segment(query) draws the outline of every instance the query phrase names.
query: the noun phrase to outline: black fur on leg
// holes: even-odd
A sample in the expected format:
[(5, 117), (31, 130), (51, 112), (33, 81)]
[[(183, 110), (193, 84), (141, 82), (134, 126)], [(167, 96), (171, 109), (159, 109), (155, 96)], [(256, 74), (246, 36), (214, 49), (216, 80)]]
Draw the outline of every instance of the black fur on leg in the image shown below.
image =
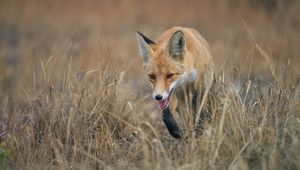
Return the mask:
[(181, 129), (180, 129), (171, 112), (168, 106), (167, 108), (162, 111), (163, 113), (163, 120), (169, 132), (173, 137), (178, 139), (182, 137), (183, 133)]

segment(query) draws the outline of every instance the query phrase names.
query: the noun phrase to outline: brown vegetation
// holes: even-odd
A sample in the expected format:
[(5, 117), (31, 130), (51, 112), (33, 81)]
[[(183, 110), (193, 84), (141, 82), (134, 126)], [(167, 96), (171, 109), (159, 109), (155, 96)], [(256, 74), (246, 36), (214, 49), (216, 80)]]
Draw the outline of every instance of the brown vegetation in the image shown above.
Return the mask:
[[(268, 0), (244, 1), (229, 0), (225, 1), (208, 0), (198, 1), (181, 1), (177, 0), (155, 1), (92, 1), (39, 1), (30, 0), (26, 1), (2, 1), (0, 8), (0, 169), (182, 169), (300, 169), (300, 101), (299, 86), (300, 60), (299, 56), (300, 32), (299, 1), (284, 1)], [(215, 101), (212, 122), (206, 125), (202, 135), (196, 138), (188, 137), (180, 140), (172, 138), (167, 131), (156, 103), (151, 98), (151, 91), (143, 72), (142, 61), (138, 55), (134, 31), (139, 30), (154, 38), (167, 29), (176, 25), (196, 28), (209, 41), (217, 68), (217, 80), (214, 93)]]

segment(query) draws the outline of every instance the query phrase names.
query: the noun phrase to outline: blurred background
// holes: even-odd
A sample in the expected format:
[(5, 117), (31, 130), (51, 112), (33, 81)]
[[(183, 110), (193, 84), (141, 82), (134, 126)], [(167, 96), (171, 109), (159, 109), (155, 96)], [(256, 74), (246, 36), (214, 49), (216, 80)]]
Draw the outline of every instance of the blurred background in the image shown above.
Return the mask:
[[(24, 80), (29, 81), (28, 76), (32, 76), (33, 70), (40, 69), (40, 62), (51, 57), (58, 58), (65, 58), (71, 56), (77, 67), (86, 71), (91, 70), (96, 67), (98, 62), (114, 65), (110, 69), (117, 71), (129, 69), (126, 80), (131, 81), (136, 85), (144, 84), (145, 80), (143, 75), (141, 61), (137, 53), (137, 46), (135, 40), (135, 31), (139, 30), (154, 40), (164, 31), (174, 26), (180, 26), (196, 28), (206, 38), (210, 45), (217, 65), (221, 67), (225, 63), (238, 64), (240, 70), (251, 77), (255, 75), (264, 78), (269, 76), (268, 68), (265, 68), (263, 56), (257, 50), (256, 45), (260, 46), (278, 67), (288, 64), (293, 73), (299, 74), (300, 15), (298, 15), (300, 4), (297, 0), (287, 0), (283, 1), (275, 0), (228, 0), (224, 1), (210, 0), (189, 0), (185, 1), (177, 0), (167, 0), (163, 1), (155, 0), (150, 1), (136, 0), (126, 1), (114, 0), (78, 0), (70, 1), (48, 0), (39, 1), (33, 0), (16, 1), (12, 0), (1, 0), (0, 9), (0, 96), (11, 96), (19, 84), (25, 84)], [(251, 73), (248, 72), (251, 65)], [(37, 71), (36, 74), (41, 74)]]
[[(17, 169), (50, 169), (72, 169), (77, 162), (79, 169), (92, 169), (88, 166), (99, 168), (107, 164), (124, 169), (130, 161), (134, 167), (153, 167), (169, 165), (170, 169), (183, 165), (199, 167), (206, 169), (222, 169), (234, 163), (238, 155), (244, 156), (247, 163), (255, 169), (263, 169), (265, 164), (271, 165), (265, 169), (294, 169), (286, 167), (299, 167), (299, 97), (295, 94), (300, 71), (300, 0), (136, 0), (74, 0), (70, 1), (54, 0), (0, 0), (0, 170), (5, 161)], [(214, 96), (223, 101), (218, 103), (216, 115), (225, 115), (225, 106), (230, 103), (224, 126), (224, 133), (218, 133), (218, 117), (198, 142), (200, 147), (194, 148), (194, 142), (183, 144), (170, 137), (162, 121), (157, 107), (151, 98), (151, 90), (143, 70), (142, 61), (138, 53), (135, 32), (140, 31), (154, 40), (162, 33), (173, 26), (191, 27), (197, 29), (208, 42), (213, 55), (219, 82), (226, 84), (229, 90), (237, 89), (236, 95)], [(163, 136), (156, 136), (156, 141), (145, 129), (141, 142), (137, 132), (132, 130), (142, 128), (143, 122)], [(244, 84), (256, 95), (251, 99), (255, 102), (248, 105), (242, 102), (242, 88)], [(162, 153), (156, 142), (164, 145)], [(259, 132), (259, 140), (251, 138)], [(246, 164), (241, 160), (237, 161), (242, 167)], [(232, 87), (230, 83), (238, 85)], [(223, 84), (218, 86), (223, 89)], [(216, 164), (211, 163), (214, 159)]]

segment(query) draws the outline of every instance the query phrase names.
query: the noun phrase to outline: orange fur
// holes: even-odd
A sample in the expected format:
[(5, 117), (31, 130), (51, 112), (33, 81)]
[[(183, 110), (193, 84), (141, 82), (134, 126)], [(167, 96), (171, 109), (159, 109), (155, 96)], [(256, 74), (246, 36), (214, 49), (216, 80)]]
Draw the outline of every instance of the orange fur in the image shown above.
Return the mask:
[[(153, 87), (153, 98), (157, 95), (161, 95), (165, 98), (171, 99), (170, 104), (172, 112), (180, 105), (184, 105), (183, 96), (177, 95), (179, 86), (187, 89), (184, 91), (189, 93), (188, 98), (193, 98), (193, 95), (201, 89), (205, 88), (212, 83), (213, 77), (213, 61), (209, 46), (205, 39), (194, 29), (181, 27), (180, 27), (173, 27), (162, 34), (155, 42), (149, 39), (140, 33), (137, 34), (139, 46), (144, 60), (144, 69)], [(173, 90), (175, 94), (171, 98), (170, 96)]]

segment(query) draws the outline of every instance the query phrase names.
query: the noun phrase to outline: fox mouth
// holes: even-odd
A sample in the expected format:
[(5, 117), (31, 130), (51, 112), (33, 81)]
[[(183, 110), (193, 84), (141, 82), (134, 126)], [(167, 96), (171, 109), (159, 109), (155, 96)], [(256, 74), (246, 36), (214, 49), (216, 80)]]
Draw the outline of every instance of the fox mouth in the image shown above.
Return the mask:
[(164, 99), (160, 101), (159, 102), (160, 109), (163, 110), (167, 108), (169, 104), (169, 101), (167, 97), (166, 99)]
[(159, 105), (161, 110), (166, 110), (164, 109), (168, 108), (169, 104), (169, 100), (171, 96), (174, 89), (175, 88), (171, 89), (171, 90), (168, 97), (159, 101)]

